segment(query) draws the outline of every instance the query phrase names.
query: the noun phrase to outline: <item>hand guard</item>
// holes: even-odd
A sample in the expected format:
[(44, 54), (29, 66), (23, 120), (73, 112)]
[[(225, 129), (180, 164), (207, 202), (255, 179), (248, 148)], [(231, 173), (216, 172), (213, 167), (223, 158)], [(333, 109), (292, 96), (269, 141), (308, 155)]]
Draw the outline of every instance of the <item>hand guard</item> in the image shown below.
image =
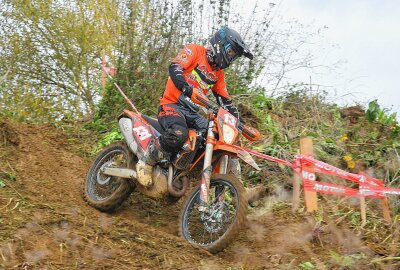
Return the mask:
[(197, 88), (193, 88), (192, 91), (191, 97), (190, 97), (193, 102), (198, 105), (202, 106), (206, 108), (212, 107), (212, 105), (210, 101), (207, 96), (203, 93), (203, 91)]
[(256, 129), (249, 126), (247, 126), (242, 123), (240, 123), (238, 128), (242, 131), (242, 135), (247, 139), (251, 141), (256, 141), (260, 139), (261, 137), (261, 133)]

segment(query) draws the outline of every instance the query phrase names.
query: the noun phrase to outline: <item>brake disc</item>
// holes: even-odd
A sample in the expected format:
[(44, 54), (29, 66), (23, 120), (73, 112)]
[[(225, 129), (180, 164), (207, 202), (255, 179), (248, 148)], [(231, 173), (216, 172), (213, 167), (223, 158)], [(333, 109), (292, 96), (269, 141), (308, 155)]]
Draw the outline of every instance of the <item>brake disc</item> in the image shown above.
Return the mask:
[(229, 214), (229, 209), (228, 205), (224, 202), (216, 202), (209, 207), (209, 211), (207, 213), (203, 213), (202, 216), (202, 220), (206, 230), (209, 233), (215, 233), (221, 230), (224, 226), (228, 218)]

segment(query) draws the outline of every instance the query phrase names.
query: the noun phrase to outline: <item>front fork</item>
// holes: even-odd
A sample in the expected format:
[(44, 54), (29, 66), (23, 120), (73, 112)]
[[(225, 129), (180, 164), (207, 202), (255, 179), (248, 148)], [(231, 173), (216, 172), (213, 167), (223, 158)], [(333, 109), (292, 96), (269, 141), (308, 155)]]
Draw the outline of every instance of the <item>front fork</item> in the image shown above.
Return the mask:
[[(213, 130), (214, 125), (214, 121), (211, 120), (209, 123), (206, 141), (206, 146), (204, 160), (202, 175), (200, 190), (200, 197), (201, 203), (200, 201), (201, 208), (205, 208), (208, 204), (209, 200), (210, 181), (212, 172), (212, 161), (213, 151), (215, 143), (215, 136)], [(219, 173), (226, 174), (229, 159), (227, 155), (224, 155), (221, 159), (220, 164), (220, 168)], [(220, 201), (224, 201), (223, 190), (218, 190), (216, 195), (222, 193), (218, 199)]]
[(229, 159), (228, 155), (223, 155), (220, 160), (220, 164), (219, 173), (222, 174), (226, 174), (227, 172), (228, 167)]
[(214, 121), (210, 119), (207, 134), (206, 142), (206, 146), (204, 160), (200, 190), (200, 205), (206, 207), (208, 204), (208, 195), (210, 187), (210, 182), (212, 170), (212, 162), (213, 150), (215, 143), (215, 136), (213, 130), (214, 125)]

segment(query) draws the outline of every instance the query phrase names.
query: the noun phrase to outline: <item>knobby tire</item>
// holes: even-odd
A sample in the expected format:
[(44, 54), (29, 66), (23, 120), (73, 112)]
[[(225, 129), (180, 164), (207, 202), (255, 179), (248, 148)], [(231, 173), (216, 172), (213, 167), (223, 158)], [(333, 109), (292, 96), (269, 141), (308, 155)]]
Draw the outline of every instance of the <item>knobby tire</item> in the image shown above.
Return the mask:
[(236, 214), (234, 218), (234, 221), (230, 224), (228, 229), (215, 241), (209, 244), (200, 244), (195, 242), (190, 238), (190, 234), (187, 230), (189, 221), (188, 220), (190, 215), (189, 211), (192, 211), (195, 198), (199, 194), (200, 186), (199, 184), (188, 197), (180, 215), (179, 225), (179, 230), (181, 237), (188, 241), (193, 245), (198, 246), (207, 250), (212, 253), (216, 253), (223, 250), (236, 236), (244, 223), (246, 219), (247, 211), (247, 199), (245, 190), (242, 183), (233, 175), (217, 174), (211, 178), (211, 186), (217, 181), (229, 183), (237, 192), (237, 205)]
[(118, 186), (110, 195), (103, 199), (99, 199), (94, 196), (90, 190), (96, 183), (93, 183), (93, 181), (97, 181), (93, 178), (96, 177), (100, 168), (100, 162), (104, 161), (104, 158), (108, 155), (113, 155), (113, 153), (119, 153), (125, 157), (126, 161), (126, 167), (131, 169), (135, 169), (135, 157), (133, 154), (124, 142), (118, 142), (110, 145), (99, 153), (97, 157), (93, 163), (89, 171), (85, 180), (84, 189), (84, 198), (89, 205), (103, 212), (114, 212), (129, 196), (134, 190), (136, 186), (133, 180), (116, 177), (112, 176), (112, 179)]

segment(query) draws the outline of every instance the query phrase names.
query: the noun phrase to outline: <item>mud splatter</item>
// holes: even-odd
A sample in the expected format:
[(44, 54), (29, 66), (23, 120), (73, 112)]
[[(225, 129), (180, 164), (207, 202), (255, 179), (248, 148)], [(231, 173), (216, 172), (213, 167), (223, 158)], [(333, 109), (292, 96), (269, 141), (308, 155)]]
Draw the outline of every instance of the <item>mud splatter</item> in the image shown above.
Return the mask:
[(24, 254), (27, 262), (36, 263), (40, 261), (45, 259), (47, 256), (51, 255), (50, 251), (46, 249), (42, 249), (38, 250), (26, 251)]

